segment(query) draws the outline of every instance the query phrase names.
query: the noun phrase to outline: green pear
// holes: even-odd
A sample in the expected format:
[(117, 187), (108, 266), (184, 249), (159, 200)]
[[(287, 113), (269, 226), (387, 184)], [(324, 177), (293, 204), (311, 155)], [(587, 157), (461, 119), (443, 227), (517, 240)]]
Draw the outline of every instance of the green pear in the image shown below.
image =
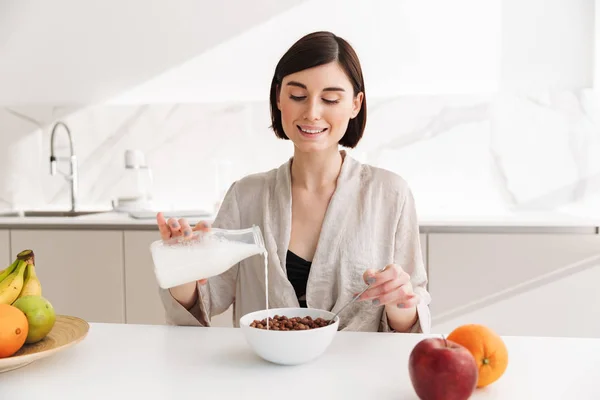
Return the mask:
[(52, 329), (55, 323), (56, 317), (55, 311), (51, 303), (46, 299), (41, 296), (34, 295), (30, 295), (19, 298), (12, 304), (22, 311), (26, 315), (29, 325), (29, 330), (27, 338), (25, 342), (29, 344), (35, 343), (45, 338)]

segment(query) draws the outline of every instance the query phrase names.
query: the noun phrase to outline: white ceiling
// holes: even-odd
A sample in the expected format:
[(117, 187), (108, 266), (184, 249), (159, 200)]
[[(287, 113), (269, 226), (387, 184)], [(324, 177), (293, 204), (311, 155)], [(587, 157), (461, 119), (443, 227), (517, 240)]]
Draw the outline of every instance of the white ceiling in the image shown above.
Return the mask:
[(98, 1), (64, 0), (0, 0), (0, 103), (13, 105), (37, 103), (68, 104), (89, 104), (99, 102), (116, 95), (199, 55), (212, 47), (304, 1), (300, 0), (254, 0), (250, 1), (228, 0), (105, 0)]

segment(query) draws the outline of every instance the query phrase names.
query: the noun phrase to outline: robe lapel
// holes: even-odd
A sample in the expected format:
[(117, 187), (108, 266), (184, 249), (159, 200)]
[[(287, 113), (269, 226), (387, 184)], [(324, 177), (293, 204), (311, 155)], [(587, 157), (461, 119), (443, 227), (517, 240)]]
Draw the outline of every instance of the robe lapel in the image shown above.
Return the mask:
[(340, 241), (342, 240), (348, 213), (352, 211), (348, 204), (355, 204), (354, 199), (357, 195), (360, 180), (357, 162), (346, 153), (334, 193), (327, 208), (308, 280), (306, 298), (309, 307), (330, 310), (334, 307), (337, 297), (337, 292), (336, 288), (339, 282), (340, 265), (339, 250)]
[(291, 159), (277, 170), (271, 209), (272, 215), (270, 222), (274, 232), (274, 236), (278, 246), (277, 254), (279, 258), (282, 271), (286, 272), (286, 257), (291, 236), (292, 206), (291, 179)]
[[(338, 282), (339, 264), (338, 248), (345, 228), (346, 216), (351, 211), (347, 204), (353, 204), (360, 185), (359, 164), (344, 151), (344, 159), (335, 191), (326, 212), (308, 280), (306, 296), (308, 307), (331, 310), (337, 299), (335, 288)], [(270, 307), (300, 307), (294, 289), (287, 277), (286, 266), (287, 253), (291, 234), (292, 206), (290, 159), (276, 170), (274, 186), (266, 191), (265, 207), (264, 212), (265, 217), (264, 234), (269, 256), (269, 283)]]
[(264, 229), (265, 242), (269, 253), (269, 302), (271, 308), (284, 307), (299, 307), (299, 303), (292, 285), (287, 278), (286, 265), (287, 254), (291, 232), (291, 174), (290, 169), (291, 159), (275, 171), (274, 185), (265, 190), (264, 214), (265, 218)]

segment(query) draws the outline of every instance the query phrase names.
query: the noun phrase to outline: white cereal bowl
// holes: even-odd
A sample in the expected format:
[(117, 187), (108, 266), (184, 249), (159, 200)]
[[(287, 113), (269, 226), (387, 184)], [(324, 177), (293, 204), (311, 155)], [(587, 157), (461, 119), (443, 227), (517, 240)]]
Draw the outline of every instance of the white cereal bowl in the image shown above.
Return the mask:
[[(258, 356), (272, 363), (283, 365), (297, 365), (313, 361), (322, 355), (330, 345), (339, 327), (339, 316), (335, 319), (334, 323), (324, 327), (299, 331), (278, 331), (254, 328), (249, 325), (255, 320), (261, 320), (267, 318), (267, 309), (245, 314), (240, 320), (240, 326), (249, 345)], [(324, 310), (305, 308), (279, 308), (268, 310), (268, 314), (270, 318), (276, 315), (285, 316), (289, 318), (309, 316), (314, 319), (319, 318), (331, 320), (335, 314)]]

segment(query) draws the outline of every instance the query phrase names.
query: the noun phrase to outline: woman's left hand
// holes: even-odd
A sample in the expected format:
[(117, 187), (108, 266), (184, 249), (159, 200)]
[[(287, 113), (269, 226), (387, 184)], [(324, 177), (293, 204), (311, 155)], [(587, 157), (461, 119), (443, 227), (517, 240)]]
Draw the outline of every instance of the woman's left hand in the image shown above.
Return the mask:
[(358, 300), (360, 301), (371, 300), (374, 305), (381, 305), (394, 306), (400, 308), (410, 308), (416, 306), (418, 302), (417, 296), (413, 291), (412, 285), (410, 281), (410, 276), (399, 265), (391, 264), (380, 270), (368, 270), (364, 273), (363, 278), (370, 288), (363, 293)]

